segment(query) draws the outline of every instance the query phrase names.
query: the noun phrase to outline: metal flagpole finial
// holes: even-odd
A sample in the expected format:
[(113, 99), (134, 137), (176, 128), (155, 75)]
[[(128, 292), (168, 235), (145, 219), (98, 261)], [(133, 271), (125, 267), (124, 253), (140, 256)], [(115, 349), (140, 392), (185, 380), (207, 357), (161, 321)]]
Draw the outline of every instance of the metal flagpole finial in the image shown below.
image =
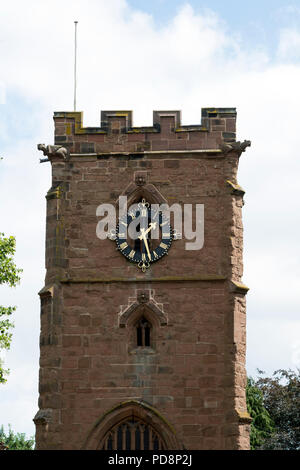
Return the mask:
[(77, 27), (78, 21), (74, 21), (75, 27), (75, 42), (74, 67), (74, 111), (76, 111), (76, 101), (77, 83)]

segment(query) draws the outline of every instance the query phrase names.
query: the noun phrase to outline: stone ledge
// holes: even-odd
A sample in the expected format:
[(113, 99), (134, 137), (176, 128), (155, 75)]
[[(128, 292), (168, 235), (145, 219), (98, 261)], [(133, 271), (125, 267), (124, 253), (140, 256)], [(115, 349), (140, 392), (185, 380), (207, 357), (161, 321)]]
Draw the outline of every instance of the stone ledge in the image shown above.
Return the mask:
[(153, 355), (158, 353), (153, 349), (150, 347), (138, 347), (134, 349), (133, 348), (130, 352), (129, 350), (129, 355), (141, 355), (139, 356), (148, 355)]
[(231, 280), (231, 284), (230, 288), (231, 292), (241, 294), (246, 295), (249, 290), (249, 288), (245, 285), (243, 283)]
[(231, 190), (231, 194), (237, 195), (240, 196), (244, 196), (245, 192), (241, 186), (232, 182), (228, 180), (225, 182), (230, 186)]
[(41, 298), (44, 297), (50, 296), (53, 297), (54, 293), (55, 285), (53, 284), (49, 284), (45, 286), (38, 292), (38, 294)]
[(234, 410), (236, 411), (239, 421), (242, 424), (251, 424), (252, 420), (251, 416), (250, 415), (247, 411), (242, 411), (238, 409)]
[(226, 276), (217, 275), (205, 276), (200, 275), (198, 276), (170, 276), (154, 278), (135, 278), (137, 277), (129, 278), (118, 277), (102, 278), (77, 278), (79, 279), (69, 278), (70, 279), (64, 278), (59, 281), (64, 284), (94, 283), (126, 283), (147, 282), (145, 283), (154, 282), (208, 282), (213, 281), (220, 282), (227, 280)]
[(223, 153), (221, 149), (206, 149), (184, 150), (173, 150), (161, 149), (163, 150), (151, 151), (127, 152), (92, 152), (70, 153), (70, 157), (80, 157), (87, 156), (102, 157), (111, 156), (115, 157), (119, 156), (138, 157), (138, 156), (142, 157), (146, 155), (172, 155), (172, 158), (174, 158), (174, 155), (195, 154), (220, 154), (223, 158)]

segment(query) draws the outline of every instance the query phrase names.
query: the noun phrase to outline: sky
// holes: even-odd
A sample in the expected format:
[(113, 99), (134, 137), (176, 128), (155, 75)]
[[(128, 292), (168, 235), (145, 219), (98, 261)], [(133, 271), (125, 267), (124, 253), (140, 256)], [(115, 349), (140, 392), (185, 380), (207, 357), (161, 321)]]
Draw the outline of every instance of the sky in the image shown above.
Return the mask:
[(247, 295), (247, 374), (256, 377), (257, 367), (269, 374), (280, 368), (300, 368), (300, 332), (299, 309), (300, 282), (299, 245), (300, 212), (299, 183), (300, 158), (299, 153), (300, 121), (298, 115), (300, 97), (300, 0), (253, 0), (249, 2), (214, 0), (207, 1), (155, 0), (86, 0), (0, 1), (0, 156), (4, 158), (0, 163), (0, 232), (17, 237), (16, 263), (23, 271), (20, 285), (15, 288), (0, 286), (0, 305), (15, 305), (13, 339), (10, 351), (1, 355), (10, 371), (7, 384), (0, 387), (0, 424), (31, 436), (35, 432), (32, 420), (38, 409), (38, 386), (40, 311), (38, 292), (43, 286), (45, 274), (44, 261), (46, 205), (45, 195), (51, 184), (51, 165), (39, 163), (38, 143), (53, 144), (53, 111), (73, 111), (74, 20), (78, 21), (78, 69), (77, 110), (84, 111), (84, 126), (100, 126), (100, 109), (132, 109), (134, 126), (152, 125), (152, 111), (162, 109), (182, 110), (182, 124), (200, 124), (201, 107), (236, 107), (238, 115), (237, 126), (237, 140), (251, 140), (252, 146), (241, 156), (238, 181), (246, 192), (243, 212), (244, 234), (244, 282), (250, 289)]

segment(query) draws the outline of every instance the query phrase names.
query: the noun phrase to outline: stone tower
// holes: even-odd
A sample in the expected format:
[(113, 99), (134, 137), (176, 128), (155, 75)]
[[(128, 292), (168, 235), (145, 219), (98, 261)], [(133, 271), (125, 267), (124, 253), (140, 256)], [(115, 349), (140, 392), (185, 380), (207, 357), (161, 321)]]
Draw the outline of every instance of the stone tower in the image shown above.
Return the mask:
[[(133, 127), (131, 111), (101, 111), (101, 127), (83, 127), (81, 112), (54, 112), (55, 145), (38, 144), (52, 167), (52, 185), (47, 194), (46, 255), (46, 283), (40, 292), (41, 306), (39, 409), (35, 417), (37, 449), (249, 449), (249, 419), (245, 399), (246, 374), (245, 370), (246, 332), (245, 295), (248, 289), (242, 282), (243, 229), (242, 224), (243, 189), (237, 183), (238, 158), (251, 142), (236, 142), (236, 108), (204, 108), (200, 125), (182, 126), (180, 111), (153, 111), (153, 127)], [(184, 232), (175, 239), (172, 222), (164, 237), (170, 241), (153, 248), (148, 226), (138, 241), (142, 263), (134, 258), (138, 250), (120, 234), (101, 240), (96, 233), (99, 216), (97, 209), (100, 204), (112, 204), (116, 209), (119, 195), (126, 196), (129, 204), (176, 204), (180, 206), (201, 204), (204, 209), (204, 244), (199, 250), (187, 250)], [(126, 215), (122, 225), (129, 223)]]

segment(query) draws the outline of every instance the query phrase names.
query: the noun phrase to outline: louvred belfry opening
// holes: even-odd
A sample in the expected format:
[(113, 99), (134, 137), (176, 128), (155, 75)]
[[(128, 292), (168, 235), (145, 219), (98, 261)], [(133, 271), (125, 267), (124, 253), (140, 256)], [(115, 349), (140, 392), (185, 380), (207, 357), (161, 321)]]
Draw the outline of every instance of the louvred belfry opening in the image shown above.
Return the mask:
[(106, 435), (100, 448), (103, 450), (166, 450), (166, 444), (162, 438), (155, 430), (152, 426), (134, 416), (115, 425)]

